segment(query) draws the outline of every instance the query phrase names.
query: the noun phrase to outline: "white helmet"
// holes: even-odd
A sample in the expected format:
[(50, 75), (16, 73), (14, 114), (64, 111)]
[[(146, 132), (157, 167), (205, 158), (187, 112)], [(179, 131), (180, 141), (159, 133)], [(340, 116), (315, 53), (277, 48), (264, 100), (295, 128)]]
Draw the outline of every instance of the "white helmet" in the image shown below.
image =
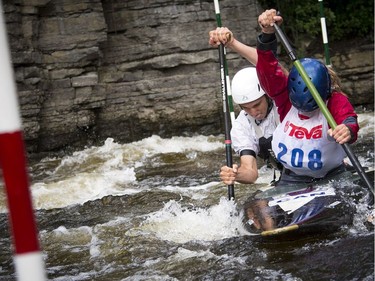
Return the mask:
[(237, 72), (234, 76), (232, 80), (232, 84), (231, 89), (232, 95), (234, 102), (240, 105), (251, 102), (261, 97), (266, 94), (261, 87), (258, 78), (255, 67), (247, 67)]

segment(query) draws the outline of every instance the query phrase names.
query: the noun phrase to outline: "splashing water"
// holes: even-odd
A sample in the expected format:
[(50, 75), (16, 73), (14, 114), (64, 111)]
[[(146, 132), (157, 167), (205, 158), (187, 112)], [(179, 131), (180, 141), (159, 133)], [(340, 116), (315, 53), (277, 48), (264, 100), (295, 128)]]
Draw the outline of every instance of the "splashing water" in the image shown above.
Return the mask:
[(166, 203), (163, 209), (152, 214), (150, 214), (140, 228), (153, 231), (159, 239), (167, 240), (179, 243), (184, 243), (193, 240), (200, 240), (207, 241), (218, 240), (241, 235), (248, 234), (244, 228), (241, 220), (242, 216), (233, 200), (230, 201), (221, 197), (219, 204), (206, 208), (196, 208), (182, 207), (177, 201), (170, 201)]

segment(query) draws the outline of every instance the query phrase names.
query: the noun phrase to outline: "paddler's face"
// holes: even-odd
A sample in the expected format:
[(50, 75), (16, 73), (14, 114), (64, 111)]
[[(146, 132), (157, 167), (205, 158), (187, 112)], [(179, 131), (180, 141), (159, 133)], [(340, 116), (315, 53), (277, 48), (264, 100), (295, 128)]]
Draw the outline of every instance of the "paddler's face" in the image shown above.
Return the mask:
[(263, 120), (266, 116), (268, 107), (268, 103), (265, 95), (263, 95), (263, 96), (256, 100), (248, 103), (242, 104), (241, 103), (241, 108), (248, 114), (255, 119), (261, 121), (259, 120)]

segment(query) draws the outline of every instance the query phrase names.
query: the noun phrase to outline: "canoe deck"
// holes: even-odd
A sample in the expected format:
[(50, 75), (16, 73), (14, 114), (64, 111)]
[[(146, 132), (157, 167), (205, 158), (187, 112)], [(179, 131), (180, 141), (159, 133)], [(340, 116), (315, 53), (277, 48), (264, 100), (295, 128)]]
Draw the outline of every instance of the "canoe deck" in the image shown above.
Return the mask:
[[(345, 225), (352, 224), (354, 215), (356, 211), (356, 203), (363, 195), (365, 189), (358, 184), (359, 180), (357, 176), (351, 172), (345, 172), (335, 178), (331, 178), (308, 185), (304, 184), (270, 187), (258, 191), (251, 196), (244, 204), (244, 227), (252, 234), (266, 236), (284, 235), (293, 232), (303, 233), (312, 232), (334, 231)], [(373, 171), (369, 171), (372, 175), (373, 179)]]

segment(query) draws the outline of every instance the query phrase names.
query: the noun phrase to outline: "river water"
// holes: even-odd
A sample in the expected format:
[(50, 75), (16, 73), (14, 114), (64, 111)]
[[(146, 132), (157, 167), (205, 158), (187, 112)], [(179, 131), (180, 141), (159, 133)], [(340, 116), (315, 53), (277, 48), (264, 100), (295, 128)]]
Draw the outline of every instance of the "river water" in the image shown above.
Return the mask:
[[(242, 224), (242, 210), (240, 206), (257, 188), (267, 186), (273, 178), (273, 171), (263, 166), (257, 183), (252, 185), (235, 185), (235, 201), (227, 201), (227, 187), (218, 181), (219, 167), (225, 163), (224, 136), (197, 136), (191, 137), (176, 137), (165, 139), (155, 136), (124, 145), (109, 138), (100, 146), (93, 147), (60, 156), (51, 156), (40, 159), (30, 158), (31, 188), (47, 275), (50, 280), (234, 280), (374, 280), (374, 232), (372, 223), (365, 222), (370, 211), (367, 205), (359, 202), (353, 225), (346, 226), (334, 233), (324, 233), (284, 240), (266, 239), (248, 235)], [(11, 240), (9, 234), (4, 188), (0, 188), (0, 280), (16, 280), (13, 264)], [(374, 123), (373, 112), (359, 114), (361, 130), (358, 142), (352, 147), (363, 167), (374, 167)], [(239, 160), (234, 155), (234, 163)]]

